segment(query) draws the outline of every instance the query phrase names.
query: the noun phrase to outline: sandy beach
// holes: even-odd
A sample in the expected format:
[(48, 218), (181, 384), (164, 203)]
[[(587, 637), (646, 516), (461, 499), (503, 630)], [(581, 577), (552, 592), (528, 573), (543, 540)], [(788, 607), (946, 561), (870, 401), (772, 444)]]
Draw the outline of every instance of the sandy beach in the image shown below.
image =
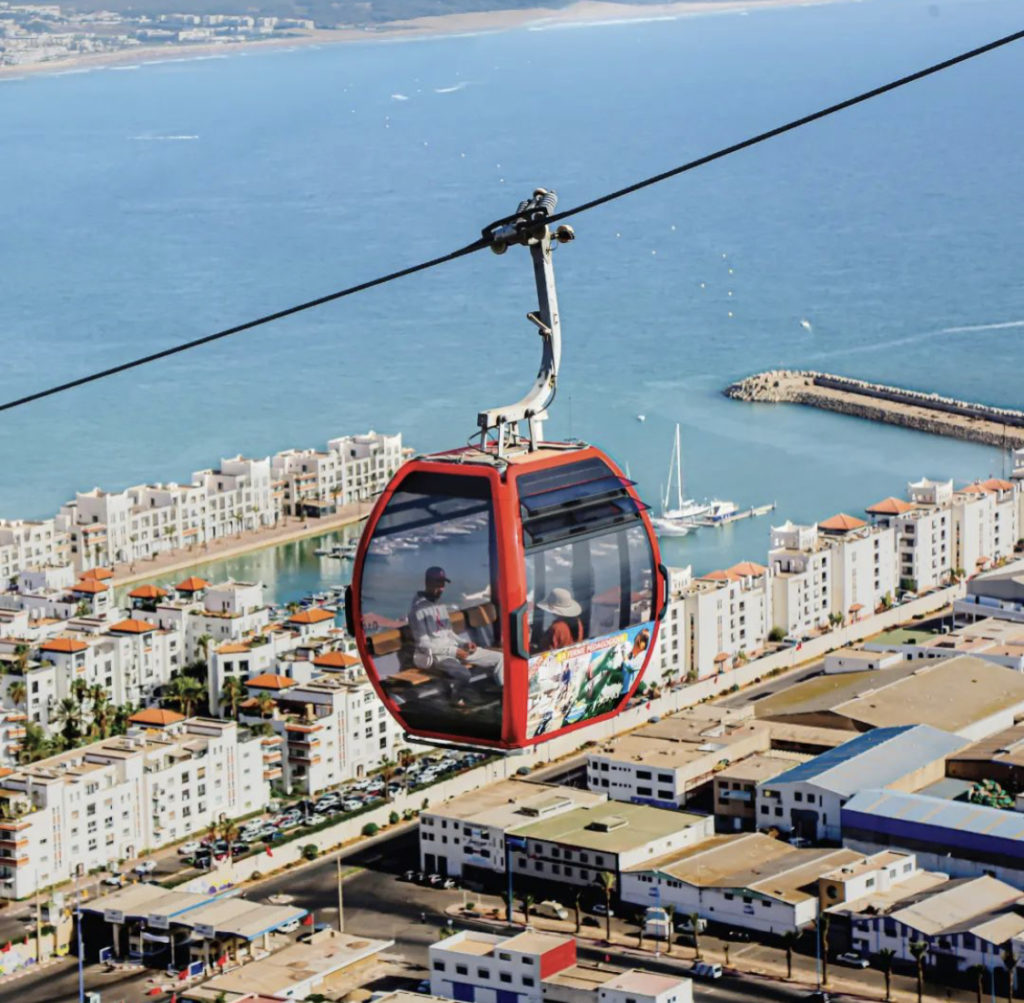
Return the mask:
[(371, 503), (366, 502), (342, 507), (335, 515), (316, 518), (282, 517), (276, 525), (221, 538), (191, 548), (181, 548), (162, 552), (155, 557), (113, 565), (113, 577), (108, 584), (117, 587), (147, 581), (159, 576), (207, 562), (239, 556), (254, 551), (309, 537), (318, 536), (361, 522), (371, 511)]
[[(225, 58), (230, 55), (267, 49), (288, 49), (329, 44), (406, 41), (422, 38), (498, 32), (529, 27), (540, 28), (586, 23), (605, 23), (621, 21), (646, 21), (745, 11), (755, 8), (776, 8), (802, 5), (806, 0), (690, 0), (641, 6), (597, 0), (583, 0), (562, 9), (539, 7), (523, 9), (444, 15), (392, 22), (368, 28), (320, 29), (280, 38), (255, 41), (140, 46), (114, 52), (71, 56), (28, 65), (0, 66), (0, 78), (20, 78), (42, 74), (66, 74), (110, 67), (123, 67), (141, 64), (184, 59)], [(824, 4), (842, 0), (818, 0)]]

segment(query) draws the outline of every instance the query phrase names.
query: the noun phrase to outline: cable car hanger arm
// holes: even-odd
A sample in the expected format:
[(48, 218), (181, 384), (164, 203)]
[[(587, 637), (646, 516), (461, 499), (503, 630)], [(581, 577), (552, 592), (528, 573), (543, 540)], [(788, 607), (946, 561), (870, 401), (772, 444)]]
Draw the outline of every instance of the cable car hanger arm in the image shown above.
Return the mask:
[[(477, 419), (481, 448), (486, 448), (487, 433), (495, 430), (498, 457), (504, 456), (508, 448), (522, 444), (518, 425), (525, 420), (529, 425), (529, 451), (535, 450), (542, 439), (543, 422), (556, 393), (561, 351), (561, 334), (552, 256), (552, 236), (546, 222), (557, 205), (557, 194), (538, 187), (530, 199), (521, 202), (515, 215), (493, 223), (482, 231), (484, 239), (495, 253), (503, 254), (509, 245), (520, 244), (528, 247), (531, 253), (538, 298), (538, 309), (526, 316), (537, 328), (543, 342), (541, 364), (533, 386), (519, 402), (479, 412)], [(566, 243), (575, 238), (571, 227), (563, 225), (556, 230), (554, 238), (557, 243)]]

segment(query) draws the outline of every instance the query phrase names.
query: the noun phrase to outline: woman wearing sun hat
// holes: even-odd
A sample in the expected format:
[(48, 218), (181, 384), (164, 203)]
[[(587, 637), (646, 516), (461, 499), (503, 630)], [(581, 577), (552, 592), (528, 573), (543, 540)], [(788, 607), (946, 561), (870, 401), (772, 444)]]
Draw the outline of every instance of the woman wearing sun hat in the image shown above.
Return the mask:
[(580, 618), (582, 607), (574, 600), (570, 591), (562, 586), (551, 589), (544, 601), (536, 603), (538, 608), (550, 614), (555, 618), (542, 637), (539, 647), (539, 651), (552, 651), (568, 647), (583, 641), (583, 626)]

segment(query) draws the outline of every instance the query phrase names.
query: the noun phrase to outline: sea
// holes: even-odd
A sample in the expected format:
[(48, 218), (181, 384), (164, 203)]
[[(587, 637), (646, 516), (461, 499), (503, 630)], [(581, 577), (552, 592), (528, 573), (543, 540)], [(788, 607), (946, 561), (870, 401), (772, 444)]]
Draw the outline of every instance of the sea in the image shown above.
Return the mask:
[[(542, 19), (515, 30), (274, 49), (0, 79), (0, 401), (261, 316), (460, 247), (542, 185), (570, 207), (1021, 28), (1020, 0), (870, 0), (737, 9), (565, 25)], [(555, 254), (564, 338), (560, 391), (546, 432), (594, 441), (620, 461), (656, 509), (665, 485), (676, 422), (681, 426), (685, 494), (778, 506), (770, 515), (664, 543), (666, 561), (702, 572), (767, 554), (770, 525), (852, 513), (924, 476), (967, 480), (1006, 471), (1002, 451), (798, 407), (744, 405), (721, 396), (729, 382), (766, 367), (816, 368), (1006, 406), (1022, 406), (1024, 138), (1024, 41), (571, 219), (578, 239)], [(29, 518), (51, 514), (77, 490), (183, 479), (234, 454), (261, 455), (361, 430), (398, 431), (420, 452), (461, 444), (474, 432), (476, 411), (519, 398), (535, 376), (540, 344), (525, 315), (536, 306), (527, 252), (516, 248), (499, 258), (488, 251), (0, 415), (0, 517)], [(293, 544), (208, 570), (262, 579), (280, 602), (345, 578), (345, 567), (313, 556), (317, 541)]]

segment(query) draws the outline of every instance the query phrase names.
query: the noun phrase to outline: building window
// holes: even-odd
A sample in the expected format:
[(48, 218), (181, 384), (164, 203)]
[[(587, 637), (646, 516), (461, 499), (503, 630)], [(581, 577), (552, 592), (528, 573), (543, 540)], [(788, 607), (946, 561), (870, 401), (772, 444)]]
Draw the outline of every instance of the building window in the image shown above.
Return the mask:
[(512, 983), (512, 977), (510, 973), (504, 972), (499, 973), (499, 978), (502, 983)]
[(803, 793), (799, 791), (794, 793), (794, 800), (797, 802), (803, 802)]
[(433, 970), (438, 971), (445, 971), (445, 963), (442, 961), (437, 961), (435, 960), (432, 965)]
[(456, 964), (456, 974), (463, 975), (468, 975), (468, 967), (464, 965), (460, 965)]
[(523, 976), (521, 980), (523, 984), (528, 987), (532, 987), (535, 985), (535, 981), (533, 977), (527, 976)]
[(478, 968), (477, 973), (477, 977), (483, 979), (490, 979), (490, 974), (489, 969), (482, 968)]

